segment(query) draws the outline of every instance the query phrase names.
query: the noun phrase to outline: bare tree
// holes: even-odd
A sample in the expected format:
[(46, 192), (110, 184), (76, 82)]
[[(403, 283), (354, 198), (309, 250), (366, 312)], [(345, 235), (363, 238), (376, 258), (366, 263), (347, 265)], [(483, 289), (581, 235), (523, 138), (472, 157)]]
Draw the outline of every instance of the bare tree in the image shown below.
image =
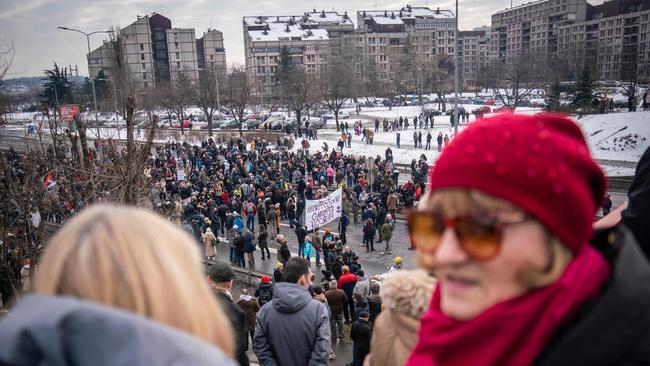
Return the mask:
[(529, 52), (521, 52), (516, 55), (509, 58), (507, 62), (496, 60), (490, 65), (490, 79), (495, 96), (506, 106), (514, 108), (520, 105), (523, 100), (527, 98), (536, 87), (541, 82), (546, 78), (541, 73), (545, 68), (545, 58)]
[(321, 95), (329, 109), (334, 112), (336, 125), (336, 130), (340, 132), (339, 119), (339, 112), (345, 101), (351, 97), (351, 93), (355, 76), (353, 64), (344, 52), (330, 56), (329, 62), (325, 65), (324, 72), (321, 73), (319, 86)]
[(431, 88), (438, 98), (438, 107), (442, 112), (446, 112), (446, 104), (445, 95), (452, 92), (454, 87), (454, 78), (453, 80), (454, 65), (452, 57), (446, 54), (443, 54), (436, 57), (433, 63), (431, 73)]
[(224, 82), (220, 84), (220, 93), (223, 99), (223, 104), (230, 112), (237, 122), (240, 136), (243, 136), (243, 122), (246, 109), (252, 103), (251, 86), (247, 78), (245, 67), (240, 65), (237, 65), (230, 68), (224, 79)]
[(217, 78), (220, 77), (218, 70), (202, 70), (203, 74), (199, 81), (199, 88), (198, 93), (195, 93), (194, 102), (204, 113), (207, 121), (208, 135), (213, 137), (213, 116), (218, 111), (219, 105), (219, 95), (217, 87), (218, 83)]
[(313, 77), (309, 75), (302, 68), (298, 68), (289, 78), (289, 92), (285, 94), (287, 98), (286, 101), (287, 105), (296, 115), (298, 126), (302, 126), (302, 113), (310, 108), (316, 101), (318, 97), (317, 94), (318, 92), (315, 87), (316, 83)]

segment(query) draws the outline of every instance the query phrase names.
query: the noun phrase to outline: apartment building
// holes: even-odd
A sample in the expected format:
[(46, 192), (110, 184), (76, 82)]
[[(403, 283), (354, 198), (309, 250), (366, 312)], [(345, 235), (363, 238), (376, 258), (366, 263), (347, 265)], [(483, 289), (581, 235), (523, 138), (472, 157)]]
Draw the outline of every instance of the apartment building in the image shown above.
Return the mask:
[(471, 31), (460, 31), (458, 38), (459, 74), (463, 89), (475, 89), (486, 85), (486, 68), (489, 62), (490, 48), (490, 27), (483, 27), (477, 28)]
[(569, 63), (575, 67), (574, 76), (584, 67), (590, 67), (594, 77), (600, 80), (630, 80), (650, 81), (650, 2), (641, 0), (611, 0), (595, 6), (589, 5), (587, 20), (584, 22), (558, 28), (558, 47)]
[(402, 8), (391, 10), (363, 10), (357, 12), (357, 30), (350, 35), (356, 48), (361, 52), (363, 58), (373, 60), (377, 67), (380, 79), (393, 80), (399, 76), (399, 69), (405, 45), (409, 42), (413, 48), (414, 53), (423, 60), (430, 61), (437, 55), (447, 54), (452, 56), (454, 52), (454, 33), (456, 25), (456, 17), (450, 10), (431, 9), (427, 7), (416, 7), (408, 5)]
[(291, 56), (293, 64), (303, 68), (309, 74), (315, 75), (319, 73), (325, 63), (331, 47), (340, 47), (342, 37), (354, 31), (354, 26), (347, 13), (342, 15), (336, 12), (314, 11), (298, 16), (243, 16), (243, 27), (246, 71), (250, 81), (254, 84), (254, 94), (271, 98), (275, 93), (275, 74), (280, 51), (283, 47), (287, 48)]
[(577, 23), (584, 22), (587, 18), (587, 0), (542, 0), (525, 4), (500, 11), (492, 15), (491, 34), (491, 57), (504, 61), (508, 61), (522, 52), (529, 52), (547, 55), (555, 58), (558, 54), (558, 44), (559, 28)]
[[(177, 82), (181, 73), (193, 83), (199, 79), (199, 60), (210, 60), (225, 66), (225, 50), (223, 46), (223, 35), (218, 30), (208, 30), (199, 41), (195, 37), (195, 30), (191, 28), (172, 28), (171, 20), (157, 13), (151, 15), (138, 16), (136, 21), (121, 29), (115, 39), (108, 40), (87, 55), (90, 76), (96, 77), (100, 70), (104, 70), (104, 74), (110, 77), (114, 72), (113, 68), (118, 57), (122, 59), (131, 88), (136, 90), (150, 88), (161, 82)], [(199, 43), (203, 46), (207, 44), (209, 48), (203, 47), (199, 56)], [(121, 54), (117, 55), (115, 50), (120, 50)], [(118, 41), (120, 47), (115, 46)]]
[(215, 29), (208, 29), (208, 31), (203, 33), (201, 38), (196, 40), (197, 50), (197, 60), (199, 69), (218, 70), (223, 73), (226, 68), (226, 57), (224, 43), (223, 33)]

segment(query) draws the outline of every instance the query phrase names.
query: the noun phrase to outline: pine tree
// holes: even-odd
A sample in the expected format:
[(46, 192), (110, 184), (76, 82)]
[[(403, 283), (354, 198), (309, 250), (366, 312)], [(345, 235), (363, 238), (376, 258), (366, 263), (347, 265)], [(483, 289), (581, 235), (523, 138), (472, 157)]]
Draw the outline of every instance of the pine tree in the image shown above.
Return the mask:
[(584, 107), (590, 105), (593, 97), (593, 81), (591, 77), (589, 69), (585, 68), (579, 78), (576, 85), (576, 91), (574, 100), (574, 104), (578, 106)]

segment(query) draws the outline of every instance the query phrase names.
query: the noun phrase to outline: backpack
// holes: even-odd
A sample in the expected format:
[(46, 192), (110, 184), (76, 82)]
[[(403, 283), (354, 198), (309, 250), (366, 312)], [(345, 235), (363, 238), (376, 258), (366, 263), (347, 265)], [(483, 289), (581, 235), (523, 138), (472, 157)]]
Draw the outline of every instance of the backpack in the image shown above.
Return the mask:
[(273, 299), (271, 293), (270, 288), (266, 287), (261, 289), (258, 298), (258, 303), (260, 307), (269, 302)]

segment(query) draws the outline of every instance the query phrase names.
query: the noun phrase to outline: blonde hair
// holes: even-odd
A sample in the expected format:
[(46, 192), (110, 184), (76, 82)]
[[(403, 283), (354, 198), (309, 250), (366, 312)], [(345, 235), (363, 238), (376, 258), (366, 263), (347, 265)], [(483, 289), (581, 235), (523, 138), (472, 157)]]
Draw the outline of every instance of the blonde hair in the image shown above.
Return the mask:
[(202, 271), (199, 251), (187, 234), (159, 216), (142, 209), (121, 206), (95, 205), (83, 211), (62, 227), (50, 241), (40, 263), (35, 280), (35, 292), (54, 295), (69, 295), (124, 309), (187, 332), (203, 340), (218, 346), (225, 352), (232, 355), (234, 346), (229, 322), (206, 281)]
[[(441, 189), (431, 193), (420, 205), (420, 209), (424, 208), (432, 210), (444, 210), (445, 215), (456, 216), (480, 210), (486, 211), (513, 212), (523, 212), (517, 206), (507, 201), (477, 190), (450, 188), (448, 189)], [(568, 264), (573, 258), (571, 251), (558, 238), (536, 219), (532, 218), (530, 220), (539, 224), (546, 239), (545, 243), (550, 259), (547, 266), (541, 270), (530, 265), (519, 275), (524, 284), (532, 288), (539, 288), (551, 284), (559, 278)]]

